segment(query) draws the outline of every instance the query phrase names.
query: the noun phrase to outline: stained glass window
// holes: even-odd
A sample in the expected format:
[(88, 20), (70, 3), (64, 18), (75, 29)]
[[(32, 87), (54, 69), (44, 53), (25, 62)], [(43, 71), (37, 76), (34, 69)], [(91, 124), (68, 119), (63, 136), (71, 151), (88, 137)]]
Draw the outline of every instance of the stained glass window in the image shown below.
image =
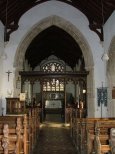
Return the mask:
[(56, 79), (55, 78), (51, 79), (47, 80), (49, 79), (45, 80), (44, 79), (43, 87), (43, 91), (64, 91), (64, 80), (62, 79), (58, 80), (60, 79)]

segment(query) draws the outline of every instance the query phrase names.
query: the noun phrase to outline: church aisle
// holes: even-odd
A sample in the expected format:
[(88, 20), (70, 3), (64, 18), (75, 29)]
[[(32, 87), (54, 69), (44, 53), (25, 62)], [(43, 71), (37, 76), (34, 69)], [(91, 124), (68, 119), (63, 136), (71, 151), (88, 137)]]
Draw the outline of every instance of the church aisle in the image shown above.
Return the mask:
[(56, 123), (50, 122), (47, 122), (43, 123), (40, 129), (40, 134), (38, 144), (37, 144), (35, 149), (34, 154), (76, 154), (76, 151), (74, 146), (73, 146), (71, 138), (70, 139), (69, 128), (67, 127), (65, 127), (63, 123)]

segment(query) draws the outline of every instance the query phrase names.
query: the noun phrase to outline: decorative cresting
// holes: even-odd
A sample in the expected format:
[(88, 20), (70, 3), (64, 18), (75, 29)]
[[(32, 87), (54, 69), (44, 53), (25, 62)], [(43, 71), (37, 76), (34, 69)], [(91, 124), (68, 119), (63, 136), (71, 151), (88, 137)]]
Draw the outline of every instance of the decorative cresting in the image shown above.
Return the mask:
[(2, 146), (4, 150), (4, 154), (8, 154), (9, 142), (9, 138), (8, 134), (9, 136), (9, 131), (8, 124), (4, 124), (3, 133)]
[[(33, 82), (40, 81), (42, 82), (44, 79), (45, 77), (46, 79), (45, 81), (47, 82), (48, 80), (49, 82), (48, 77), (49, 79), (51, 75), (53, 80), (53, 78), (55, 78), (55, 82), (60, 79), (62, 78), (66, 81), (65, 82), (73, 81), (75, 83), (81, 82), (83, 86), (84, 85), (86, 85), (82, 83), (86, 83), (86, 80), (87, 76), (89, 73), (88, 71), (82, 72), (68, 72), (52, 73), (47, 73), (35, 71), (21, 71), (20, 70), (19, 75), (21, 75), (21, 81), (23, 85), (25, 83), (23, 82), (29, 81), (33, 83)], [(62, 81), (63, 83), (63, 80)]]

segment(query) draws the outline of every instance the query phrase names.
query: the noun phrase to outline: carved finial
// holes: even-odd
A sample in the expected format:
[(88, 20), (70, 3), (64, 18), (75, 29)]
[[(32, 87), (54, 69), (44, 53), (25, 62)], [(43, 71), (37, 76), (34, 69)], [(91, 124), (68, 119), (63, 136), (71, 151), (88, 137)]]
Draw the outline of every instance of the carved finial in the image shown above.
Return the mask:
[(4, 150), (4, 154), (8, 154), (8, 150), (9, 142), (9, 137), (8, 139), (9, 131), (8, 124), (5, 124), (3, 130), (3, 135), (2, 142), (2, 146)]

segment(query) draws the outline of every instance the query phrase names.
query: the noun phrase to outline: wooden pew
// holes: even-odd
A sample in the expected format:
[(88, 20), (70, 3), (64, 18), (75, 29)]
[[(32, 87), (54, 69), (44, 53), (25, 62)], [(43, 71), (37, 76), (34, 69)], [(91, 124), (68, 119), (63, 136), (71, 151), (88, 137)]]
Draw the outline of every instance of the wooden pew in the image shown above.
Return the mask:
[(27, 125), (29, 130), (28, 139), (28, 146), (29, 154), (31, 154), (32, 153), (38, 139), (39, 134), (40, 120), (39, 108), (29, 108), (27, 112), (28, 114), (27, 118), (28, 120), (27, 119), (28, 124)]
[(21, 153), (28, 154), (32, 154), (32, 152), (35, 146), (36, 142), (38, 138), (39, 130), (40, 121), (39, 114), (39, 110), (36, 108), (32, 109), (28, 109), (26, 114), (12, 115), (1, 116), (0, 119), (0, 153), (1, 154), (5, 151), (4, 150), (2, 146), (3, 134), (3, 128), (6, 124), (8, 127), (9, 132), (8, 139), (9, 143), (9, 147), (12, 147), (12, 151), (11, 149), (8, 149), (10, 154), (11, 153), (14, 152), (17, 147), (18, 149), (16, 153), (17, 154), (18, 154), (18, 150)]
[[(115, 119), (111, 120), (113, 119), (107, 119), (101, 118), (103, 119), (98, 119), (94, 120), (95, 126), (95, 130), (94, 134), (92, 130), (91, 132), (91, 128), (87, 128), (90, 129), (90, 134), (89, 132), (90, 140), (90, 144), (88, 145), (92, 145), (92, 149), (90, 147), (89, 153), (92, 152), (96, 151), (94, 152), (97, 153), (109, 153), (111, 152), (110, 141), (111, 140), (110, 135), (110, 130), (113, 128), (115, 128)], [(92, 151), (93, 148), (94, 151)]]
[[(72, 113), (71, 123), (70, 124), (71, 132), (71, 136), (78, 152), (81, 153), (86, 152), (85, 153), (89, 154), (93, 153), (97, 154), (96, 153), (100, 154), (99, 153), (100, 150), (100, 153), (106, 153), (111, 151), (111, 148), (109, 143), (111, 139), (110, 138), (110, 132), (111, 128), (115, 128), (115, 119), (113, 118), (77, 118), (76, 115), (75, 110), (73, 115)], [(97, 133), (98, 132), (100, 133)], [(85, 151), (84, 150), (85, 148)]]
[[(27, 134), (26, 129), (26, 115), (18, 117), (10, 116), (10, 117), (8, 116), (0, 117), (0, 144), (1, 142), (0, 147), (0, 154), (4, 154), (17, 153), (15, 154), (23, 153), (27, 154), (26, 141), (27, 137), (26, 139), (26, 132)], [(23, 125), (22, 122), (22, 118), (24, 118), (23, 121)]]

